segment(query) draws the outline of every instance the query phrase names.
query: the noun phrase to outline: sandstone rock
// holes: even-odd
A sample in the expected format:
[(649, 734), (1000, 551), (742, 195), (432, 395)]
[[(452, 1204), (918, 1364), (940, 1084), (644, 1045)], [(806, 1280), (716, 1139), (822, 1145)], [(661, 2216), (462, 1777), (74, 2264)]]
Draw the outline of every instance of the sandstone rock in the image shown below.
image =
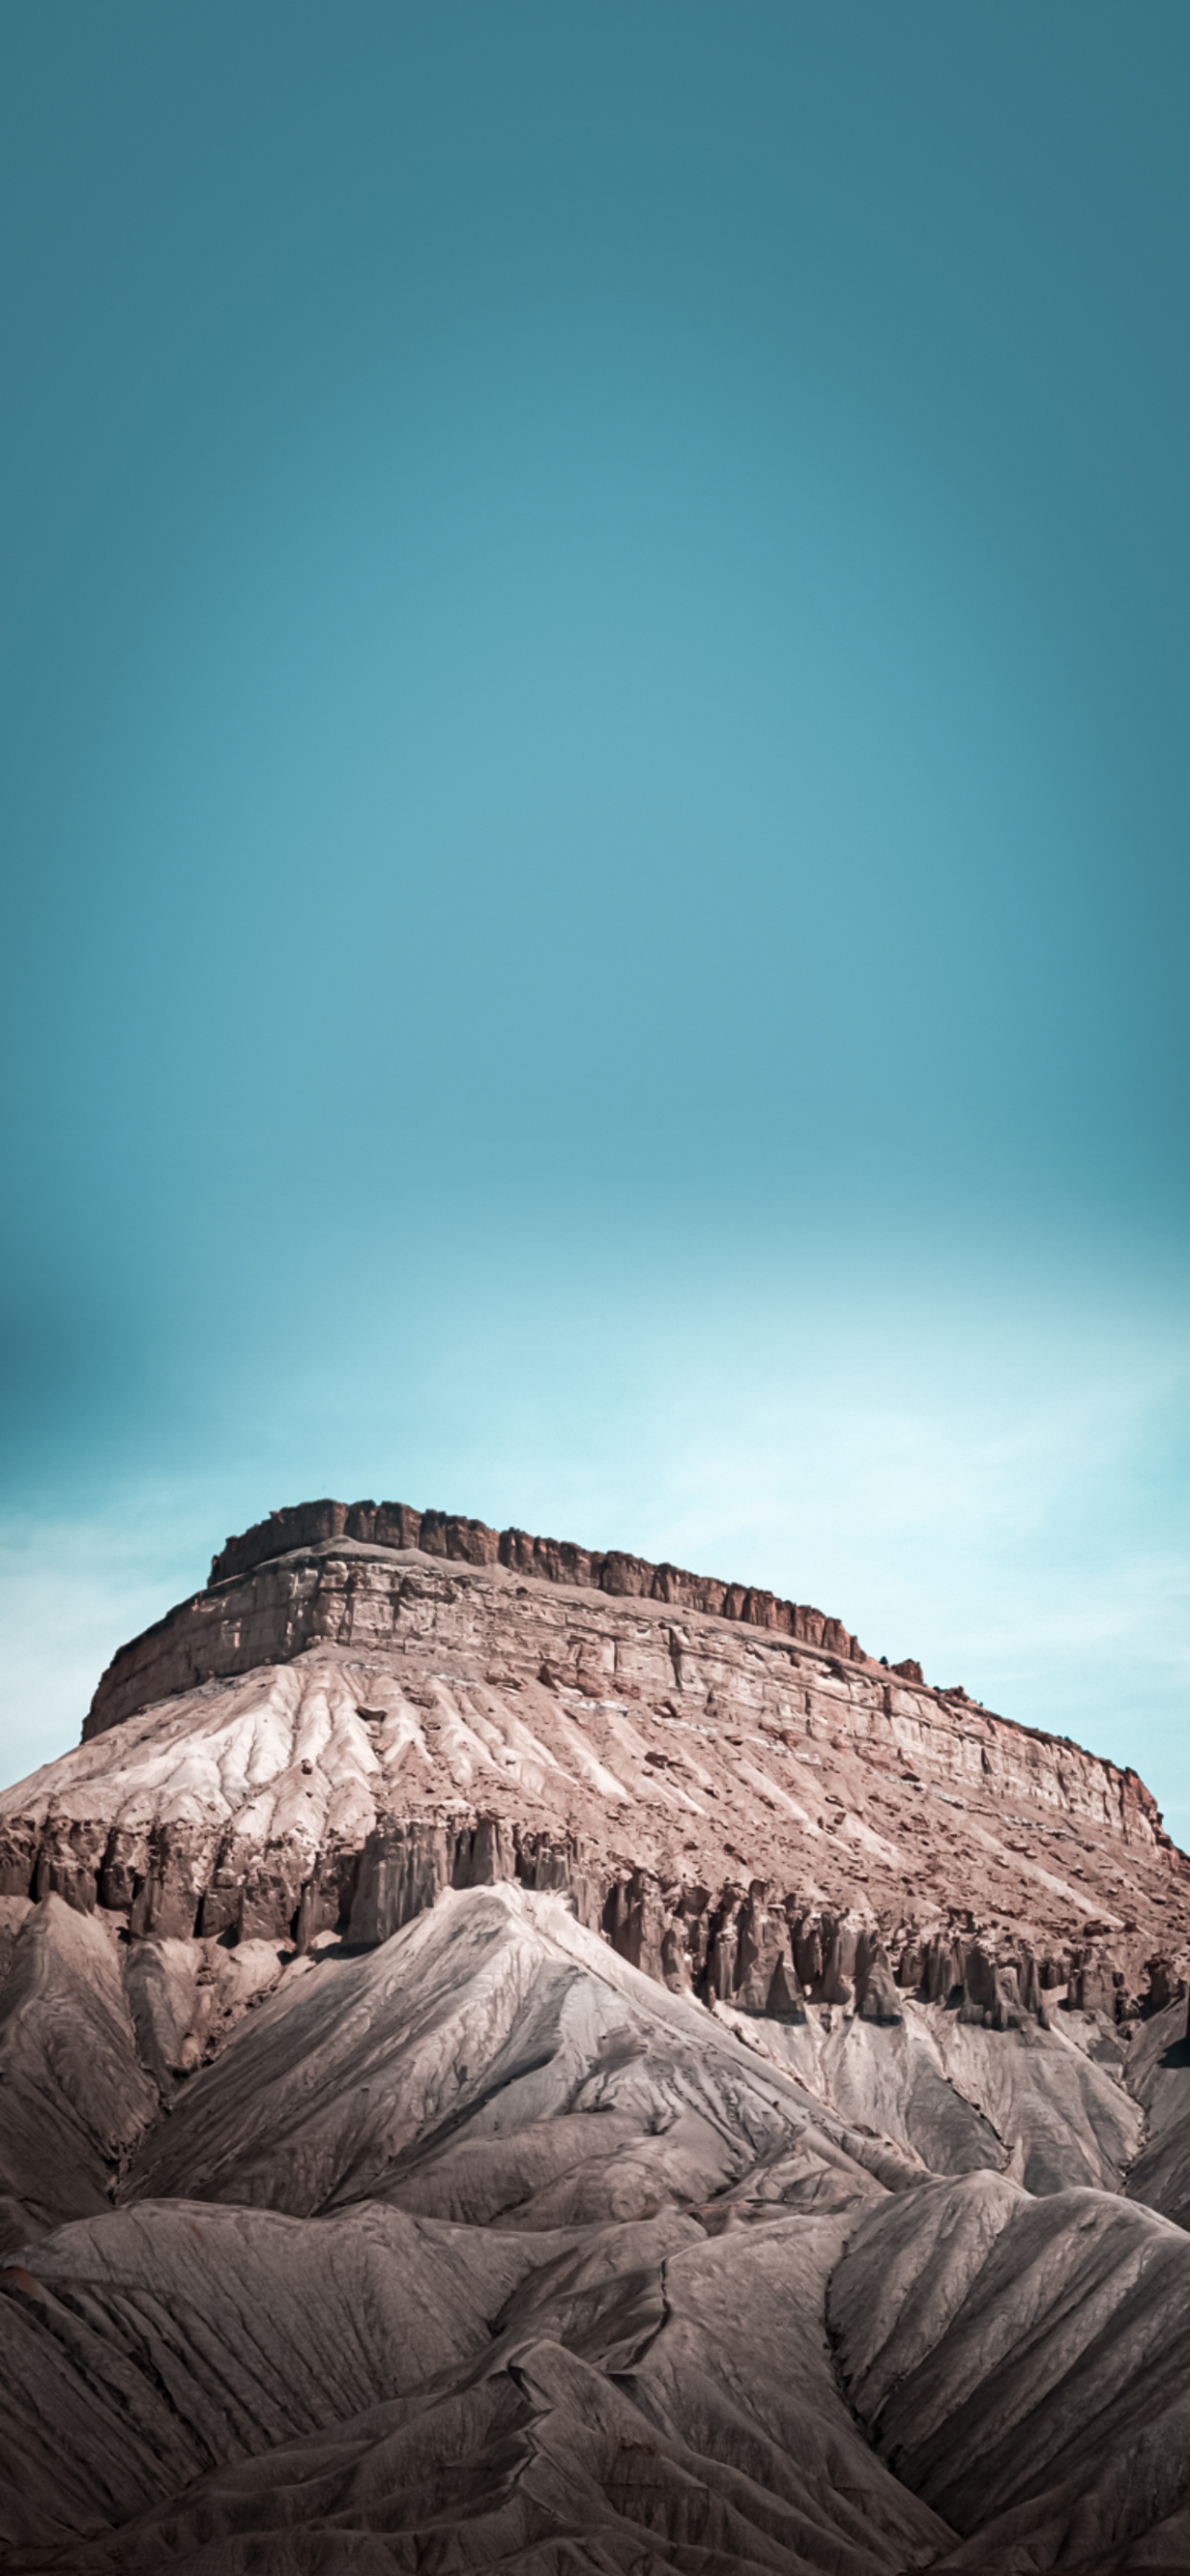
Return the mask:
[(1158, 1954), (1145, 1962), (1147, 1989), (1143, 1999), (1145, 2009), (1151, 2013), (1161, 2013), (1187, 1992), (1186, 1979), (1178, 1974), (1169, 1958), (1163, 1954)]
[(860, 1936), (856, 1956), (856, 2009), (862, 2019), (887, 2024), (903, 2021), (901, 1997), (882, 1943), (877, 1935), (866, 1931)]
[(936, 1933), (922, 1947), (921, 1992), (926, 2000), (933, 2003), (947, 2003), (956, 1989), (964, 1987), (965, 1962), (963, 1945), (950, 1934)]
[[(396, 1503), (346, 1505), (328, 1499), (279, 1511), (228, 1543), (212, 1561), (210, 1586), (219, 1593), (264, 1565), (339, 1543), (403, 1554), (414, 1551), (475, 1566), (503, 1566), (548, 1582), (597, 1589), (616, 1597), (674, 1602), (715, 1616), (779, 1632), (850, 1660), (866, 1662), (858, 1643), (840, 1623), (809, 1606), (780, 1601), (767, 1592), (702, 1577), (615, 1551), (597, 1555), (569, 1543), (531, 1537), (516, 1528), (497, 1533), (482, 1522), (434, 1510), (420, 1512)], [(197, 1596), (118, 1655), (96, 1694), (85, 1733), (96, 1733), (148, 1704), (157, 1690), (180, 1686), (162, 1676), (181, 1662), (182, 1688), (212, 1672), (246, 1668), (227, 1662), (224, 1633), (243, 1619), (240, 1603), (223, 1603), (228, 1616), (213, 1623), (200, 1615), (207, 1596)], [(256, 1594), (245, 1597), (249, 1626), (255, 1625)], [(291, 1635), (282, 1651), (295, 1651)]]
[[(620, 1956), (652, 1978), (665, 1979), (664, 1944), (668, 1921), (658, 1882), (650, 1871), (634, 1871), (627, 1879), (615, 1879), (603, 1909), (603, 1928), (612, 1947)], [(679, 1974), (676, 1987), (680, 1990), (683, 1982)]]
[(848, 1914), (839, 1919), (828, 1913), (823, 1919), (822, 1930), (823, 1965), (820, 1983), (821, 1999), (828, 2004), (848, 2007), (855, 2001), (855, 1975), (858, 1950), (864, 1927), (861, 1920)]
[(1084, 1951), (1076, 1957), (1070, 1976), (1070, 2000), (1076, 2009), (1099, 2013), (1112, 2020), (1118, 2019), (1122, 2000), (1122, 1978), (1109, 1959), (1094, 1951)]
[(1001, 2031), (1009, 2028), (1017, 2014), (1019, 2000), (1014, 1970), (990, 1957), (979, 1942), (972, 1942), (965, 1950), (963, 1962), (963, 2000), (960, 2010), (960, 2019)]
[(753, 1880), (737, 1915), (735, 2003), (747, 2011), (796, 2015), (802, 2008), (802, 1998), (793, 1958), (790, 1928), (783, 1904), (774, 1901), (774, 1892), (764, 1880)]
[[(13, 2260), (0, 2278), (0, 2533), (12, 2570), (119, 2576), (190, 2564), (216, 2575), (420, 2564), (523, 2576), (720, 2567), (892, 2576), (913, 2565), (1155, 2565), (1190, 2542), (1190, 2502), (1167, 2462), (1186, 2456), (1180, 2235), (1153, 2211), (1190, 2222), (1190, 1873), (1135, 1775), (865, 1659), (839, 1624), (757, 1589), (399, 1506), (322, 1502), (229, 1541), (208, 1588), (115, 1659), (84, 1744), (0, 1800), (0, 2223)], [(837, 2385), (822, 2305), (833, 2266), (832, 2321), (854, 2415)]]
[[(52, 1888), (74, 1906), (120, 1908), (137, 1935), (311, 1940), (367, 1918), (366, 1880), (389, 1819), (415, 1839), (451, 1818), (451, 1882), (496, 1868), (538, 1885), (536, 1852), (550, 1851), (567, 1875), (582, 1920), (597, 1925), (614, 1884), (640, 1869), (658, 1881), (664, 1917), (651, 1946), (672, 1977), (734, 1997), (742, 1893), (760, 1877), (793, 1930), (793, 1979), (781, 1968), (787, 2006), (799, 1987), (848, 2011), (856, 1999), (851, 1934), (872, 1921), (901, 1981), (935, 2000), (963, 1981), (962, 1936), (938, 1923), (958, 1873), (1005, 1991), (979, 2008), (1002, 2020), (1026, 2000), (1020, 1976), (1064, 1983), (1063, 1949), (1081, 1972), (1093, 1921), (1119, 2010), (1140, 1993), (1157, 1926), (1172, 1957), (1190, 1958), (1190, 1878), (1136, 1776), (798, 1635), (829, 1626), (762, 1595), (612, 1552), (607, 1558), (405, 1506), (323, 1504), (278, 1519), (223, 1552), (216, 1583), (119, 1656), (96, 1705), (102, 1723), (155, 1687), (160, 1704), (121, 1720), (119, 1746), (104, 1754), (95, 1738), (0, 1803), (0, 1875), (14, 1894)], [(907, 1890), (923, 1901), (916, 1931), (904, 1924)], [(833, 1954), (810, 1958), (828, 1917)], [(985, 1918), (1010, 1903), (1011, 1933)], [(749, 1958), (751, 2010), (763, 1970)], [(627, 1849), (616, 1815), (632, 1819)], [(700, 1911), (683, 1890), (705, 1888)]]
[(445, 1824), (424, 1819), (392, 1819), (369, 1836), (363, 1852), (349, 1918), (348, 1940), (352, 1947), (382, 1944), (417, 1915), (433, 1905), (453, 1880), (455, 1836)]

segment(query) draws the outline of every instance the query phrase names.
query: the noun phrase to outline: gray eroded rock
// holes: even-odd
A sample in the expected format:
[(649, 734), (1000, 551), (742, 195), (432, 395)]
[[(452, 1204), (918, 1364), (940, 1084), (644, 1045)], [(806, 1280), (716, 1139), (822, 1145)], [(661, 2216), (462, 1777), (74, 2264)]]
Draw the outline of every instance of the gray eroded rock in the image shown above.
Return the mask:
[(137, 2059), (133, 2027), (124, 2001), (115, 1933), (52, 1894), (30, 1910), (14, 1940), (0, 2005), (0, 2252), (53, 2228), (66, 2218), (107, 2208), (109, 2183), (158, 2107), (156, 2091)]
[(849, 2125), (894, 2142), (934, 2174), (1009, 2170), (1034, 2193), (1047, 2194), (1085, 2183), (1118, 2190), (1143, 2138), (1143, 2113), (1119, 2079), (1074, 2041), (1070, 2016), (1058, 2015), (1052, 2029), (1027, 2024), (1002, 2032), (901, 1995), (898, 2024), (874, 2024), (861, 2015), (809, 2010), (793, 2028), (731, 2017), (740, 2037), (795, 2074), (806, 2089)]
[(229, 1950), (214, 1940), (188, 1942), (147, 1939), (130, 1941), (124, 1955), (124, 1989), (141, 2062), (166, 2098), (220, 2046), (241, 2017), (278, 1984), (288, 1952), (264, 1941), (242, 1940)]
[(313, 2214), (367, 2197), (449, 2219), (538, 2227), (645, 2216), (665, 2207), (702, 2206), (798, 2149), (831, 2205), (859, 2201), (881, 2185), (912, 2183), (921, 2168), (825, 2112), (794, 2079), (758, 2063), (695, 2004), (656, 1985), (578, 1923), (563, 1899), (504, 1883), (443, 1898), (375, 1953), (298, 1963), (210, 2066), (193, 2077), (130, 2171), (128, 2197), (196, 2196)]
[(1098, 2191), (1079, 2191), (1037, 2201), (1004, 2177), (973, 2175), (931, 2185), (905, 2203), (886, 2202), (861, 2221), (831, 2282), (827, 2309), (850, 2401), (889, 2466), (969, 2542), (938, 2562), (944, 2566), (1106, 2569), (1134, 2563), (1129, 2553), (1149, 2533), (1184, 2510), (1190, 2485), (1190, 2237), (1151, 2213)]
[[(54, 2564), (79, 2576), (152, 2576), (166, 2565), (205, 2571), (418, 2567), (547, 2571), (774, 2570), (777, 2576), (894, 2576), (932, 2561), (954, 2535), (891, 2476), (862, 2439), (837, 2387), (822, 2321), (823, 2288), (842, 2239), (839, 2220), (781, 2220), (754, 2237), (705, 2240), (694, 2220), (677, 2216), (565, 2236), (454, 2229), (371, 2207), (312, 2223), (238, 2211), (153, 2206), (90, 2231), (65, 2230), (10, 2302), (17, 2310), (14, 2356), (31, 2381), (7, 2517), (18, 2538), (27, 2522), (46, 2530), (45, 2491), (66, 2549)], [(69, 2473), (57, 2489), (36, 2397), (70, 2425)], [(154, 2507), (151, 2493), (172, 2483), (184, 2492)], [(69, 2264), (72, 2306), (60, 2303)]]
[(1143, 2144), (1125, 2184), (1129, 2197), (1148, 2205), (1185, 2227), (1190, 2226), (1190, 2042), (1187, 2038), (1187, 2003), (1182, 1995), (1155, 2014), (1135, 2033), (1127, 2061), (1126, 2082), (1141, 2108), (1147, 2126)]
[(488, 2323), (522, 2278), (531, 2259), (516, 2239), (455, 2229), (368, 2205), (318, 2227), (267, 2212), (178, 2203), (127, 2210), (63, 2228), (0, 2278), (0, 2380), (5, 2388), (0, 2535), (7, 2548), (63, 2539), (130, 2519), (215, 2466), (263, 2452), (417, 2388), (484, 2350)]

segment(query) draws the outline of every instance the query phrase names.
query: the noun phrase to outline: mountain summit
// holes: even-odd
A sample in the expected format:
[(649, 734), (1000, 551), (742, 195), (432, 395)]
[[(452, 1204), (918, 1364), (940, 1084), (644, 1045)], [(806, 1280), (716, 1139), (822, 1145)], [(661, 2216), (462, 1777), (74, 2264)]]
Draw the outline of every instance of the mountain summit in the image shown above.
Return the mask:
[(115, 1656), (76, 1747), (0, 1798), (0, 2531), (12, 2569), (230, 2575), (501, 2567), (517, 2576), (725, 2576), (728, 2570), (891, 2576), (911, 2567), (1151, 2569), (1190, 2561), (1190, 2362), (1184, 2353), (1190, 2217), (1190, 1870), (1136, 1774), (869, 1657), (841, 1621), (752, 1588), (400, 1505), (321, 1502), (274, 1514), (218, 1554), (207, 1585)]
[(774, 1981), (846, 2007), (866, 1981), (942, 1998), (959, 1982), (982, 2012), (1038, 2014), (1059, 1990), (1106, 2009), (1162, 2000), (1190, 1945), (1190, 1872), (1138, 1775), (922, 1681), (918, 1666), (876, 1663), (839, 1620), (756, 1589), (403, 1505), (319, 1502), (276, 1513), (217, 1554), (208, 1585), (119, 1652), (97, 1687), (80, 1748), (0, 1800), (0, 1888), (126, 1913), (136, 1934), (312, 1939), (337, 1927), (356, 1942), (387, 1937), (441, 1890), (499, 1879), (568, 1890), (581, 1919), (666, 1983), (764, 2009)]

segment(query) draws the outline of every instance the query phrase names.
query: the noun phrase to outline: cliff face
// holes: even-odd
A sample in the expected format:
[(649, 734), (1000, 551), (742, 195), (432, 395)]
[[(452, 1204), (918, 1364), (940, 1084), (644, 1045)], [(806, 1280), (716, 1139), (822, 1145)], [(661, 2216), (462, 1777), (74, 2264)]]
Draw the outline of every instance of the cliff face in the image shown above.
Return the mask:
[[(209, 1587), (117, 1654), (99, 1685), (83, 1730), (85, 1740), (163, 1695), (211, 1674), (245, 1670), (252, 1661), (281, 1659), (295, 1652), (303, 1610), (298, 1608), (296, 1626), (286, 1616), (291, 1596), (286, 1585), (265, 1584), (248, 1598), (233, 1593), (225, 1617), (211, 1595), (261, 1567), (299, 1551), (325, 1549), (342, 1540), (388, 1553), (415, 1553), (477, 1567), (498, 1565), (536, 1580), (623, 1598), (648, 1599), (796, 1638), (833, 1655), (865, 1661), (857, 1640), (834, 1618), (759, 1590), (615, 1551), (599, 1553), (511, 1528), (498, 1532), (477, 1520), (391, 1503), (319, 1501), (282, 1510), (229, 1541), (212, 1561)], [(315, 1607), (306, 1642), (330, 1634)]]
[(137, 1934), (310, 1940), (339, 1924), (356, 1941), (381, 1941), (442, 1890), (505, 1878), (570, 1891), (582, 1919), (667, 1983), (759, 2007), (785, 1987), (850, 2003), (863, 1988), (943, 1994), (968, 1985), (970, 2009), (1002, 2021), (1064, 1991), (1113, 2010), (1147, 1990), (1148, 1963), (1190, 1950), (1190, 1874), (1137, 1775), (870, 1660), (840, 1623), (756, 1592), (436, 1514), (323, 1503), (275, 1516), (216, 1557), (211, 1584), (118, 1655), (96, 1692), (81, 1748), (0, 1800), (0, 1890), (124, 1911)]

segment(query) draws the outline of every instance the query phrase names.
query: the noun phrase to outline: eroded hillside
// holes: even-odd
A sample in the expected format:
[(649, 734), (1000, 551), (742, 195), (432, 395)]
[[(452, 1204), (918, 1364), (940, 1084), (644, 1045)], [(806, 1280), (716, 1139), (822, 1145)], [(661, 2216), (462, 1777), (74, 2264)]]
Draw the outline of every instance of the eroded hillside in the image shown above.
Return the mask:
[(115, 1659), (80, 1746), (0, 1800), (0, 2536), (14, 2572), (298, 2576), (407, 2570), (874, 2576), (915, 2568), (1149, 2570), (1190, 2556), (1189, 2069), (1184, 1988), (1190, 1873), (1135, 1775), (870, 1660), (840, 1623), (738, 1587), (391, 1507), (316, 1505), (229, 1543), (208, 1587)]

